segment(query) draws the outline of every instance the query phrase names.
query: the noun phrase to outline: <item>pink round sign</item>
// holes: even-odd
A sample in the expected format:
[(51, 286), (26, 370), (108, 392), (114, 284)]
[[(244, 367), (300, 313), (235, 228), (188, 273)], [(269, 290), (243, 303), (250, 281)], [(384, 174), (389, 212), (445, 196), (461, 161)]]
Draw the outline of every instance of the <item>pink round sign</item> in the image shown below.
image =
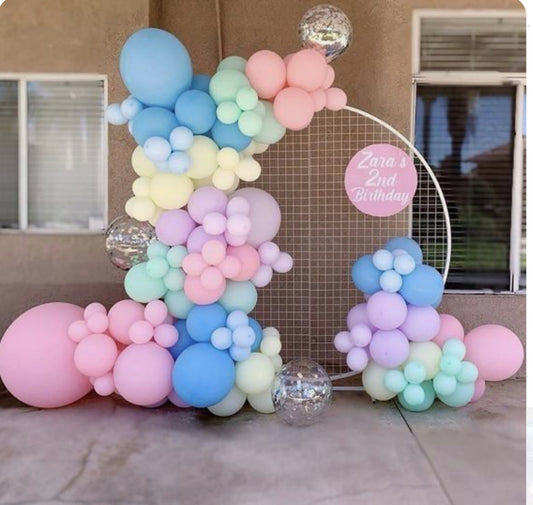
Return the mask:
[(417, 173), (413, 162), (409, 155), (397, 147), (387, 144), (372, 144), (354, 154), (345, 171), (345, 186), (346, 192), (352, 204), (363, 213), (379, 217), (385, 217), (393, 215), (401, 211), (411, 203), (417, 187)]

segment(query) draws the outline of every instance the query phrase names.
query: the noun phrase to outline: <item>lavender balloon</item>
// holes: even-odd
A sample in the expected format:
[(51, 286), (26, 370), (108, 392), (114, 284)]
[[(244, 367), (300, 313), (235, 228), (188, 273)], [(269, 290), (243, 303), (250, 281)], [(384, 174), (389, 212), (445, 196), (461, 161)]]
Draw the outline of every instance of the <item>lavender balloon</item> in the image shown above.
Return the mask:
[(156, 224), (156, 233), (158, 240), (170, 246), (182, 245), (186, 243), (189, 236), (196, 226), (196, 224), (187, 211), (180, 209), (176, 210), (170, 210), (162, 213), (159, 218)]
[(439, 333), (440, 327), (440, 317), (437, 311), (432, 307), (420, 307), (412, 305), (408, 305), (407, 312), (407, 316), (404, 322), (400, 327), (400, 329), (407, 337), (410, 341), (420, 342), (432, 340)]
[(382, 330), (392, 330), (398, 328), (405, 320), (407, 316), (407, 306), (402, 296), (396, 293), (390, 293), (383, 291), (379, 291), (371, 296), (367, 303), (367, 316), (371, 324)]
[(386, 368), (394, 368), (400, 366), (408, 358), (409, 352), (409, 342), (406, 336), (398, 329), (386, 331), (378, 330), (373, 336), (369, 348), (370, 354), (373, 360), (379, 365)]

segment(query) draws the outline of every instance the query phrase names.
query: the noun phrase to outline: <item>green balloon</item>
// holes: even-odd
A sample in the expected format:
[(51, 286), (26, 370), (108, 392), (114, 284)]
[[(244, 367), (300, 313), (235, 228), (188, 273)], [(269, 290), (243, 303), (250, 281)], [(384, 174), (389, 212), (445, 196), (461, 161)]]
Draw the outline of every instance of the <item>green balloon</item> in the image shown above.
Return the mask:
[(149, 259), (153, 259), (159, 257), (165, 258), (170, 248), (166, 245), (159, 241), (153, 241), (148, 247), (147, 251), (147, 255)]
[(266, 113), (266, 109), (265, 102), (260, 100), (259, 100), (253, 110), (263, 118), (265, 117)]
[(442, 350), (444, 355), (453, 356), (460, 360), (464, 359), (466, 353), (466, 349), (465, 345), (461, 340), (453, 338), (446, 341), (443, 346)]
[(444, 374), (455, 376), (460, 372), (461, 368), (461, 363), (460, 359), (452, 355), (443, 355), (440, 361), (440, 369)]
[(263, 120), (258, 114), (253, 111), (244, 111), (240, 116), (238, 121), (238, 125), (240, 130), (243, 134), (247, 136), (252, 137), (256, 135), (261, 131), (262, 127)]
[(425, 380), (426, 376), (426, 370), (423, 364), (418, 361), (412, 361), (407, 363), (404, 369), (404, 373), (405, 377), (409, 383), (414, 384), (421, 384)]
[(146, 270), (147, 274), (151, 277), (157, 278), (161, 278), (165, 276), (169, 269), (169, 265), (165, 257), (154, 257), (156, 258), (149, 259), (146, 263)]
[(223, 59), (219, 64), (217, 68), (217, 72), (223, 70), (236, 70), (244, 73), (247, 61), (247, 60), (239, 56), (230, 56)]
[(218, 303), (229, 313), (235, 310), (241, 310), (248, 314), (253, 310), (257, 302), (257, 291), (254, 285), (249, 281), (228, 281), (224, 292)]
[(253, 88), (249, 87), (247, 88), (241, 88), (238, 92), (236, 96), (236, 101), (238, 106), (244, 111), (251, 110), (255, 108), (258, 103), (258, 96), (256, 91)]
[(422, 403), (414, 405), (406, 401), (405, 396), (403, 392), (398, 395), (398, 400), (403, 408), (410, 411), (417, 412), (421, 412), (426, 410), (430, 408), (434, 402), (435, 398), (435, 393), (431, 381), (425, 381), (419, 386), (422, 388), (424, 395), (424, 399)]
[(474, 363), (467, 361), (462, 361), (460, 372), (456, 376), (457, 380), (462, 383), (467, 383), (476, 381), (479, 375), (478, 370)]
[(250, 86), (249, 82), (245, 75), (241, 72), (236, 70), (229, 69), (219, 71), (211, 78), (209, 86), (209, 92), (214, 101), (218, 104), (227, 101), (235, 101), (238, 92), (241, 88)]
[(186, 296), (184, 290), (178, 291), (168, 291), (164, 299), (166, 305), (170, 314), (176, 318), (181, 319), (186, 319), (187, 315), (194, 305)]
[(409, 405), (415, 406), (419, 405), (423, 403), (425, 398), (425, 394), (423, 388), (418, 384), (408, 384), (402, 393), (405, 400)]
[(440, 371), (433, 379), (433, 385), (435, 392), (439, 395), (451, 395), (455, 390), (457, 386), (457, 381), (455, 377), (456, 376), (448, 375)]
[(395, 393), (399, 393), (404, 390), (407, 385), (407, 382), (404, 375), (401, 371), (397, 369), (393, 369), (386, 372), (384, 378), (384, 384), (386, 388), (390, 391)]
[(255, 141), (264, 144), (273, 144), (279, 141), (285, 134), (286, 128), (278, 122), (273, 113), (273, 106), (271, 103), (264, 101), (259, 101), (265, 106), (265, 117), (264, 115), (261, 131), (253, 137)]
[(456, 389), (452, 394), (448, 395), (444, 395), (437, 393), (438, 398), (447, 405), (451, 407), (461, 407), (469, 403), (474, 395), (475, 389), (475, 382), (469, 383), (458, 383)]
[(186, 247), (182, 246), (175, 246), (171, 247), (167, 254), (167, 260), (170, 266), (176, 268), (181, 267), (182, 262), (185, 257), (188, 253)]
[(233, 101), (224, 101), (217, 106), (216, 113), (217, 117), (219, 121), (225, 124), (232, 124), (238, 121), (239, 117), (241, 114), (241, 110), (237, 104)]
[(175, 291), (183, 290), (185, 278), (185, 274), (181, 268), (170, 268), (168, 272), (164, 278), (164, 283), (168, 290)]
[(127, 273), (124, 280), (125, 291), (130, 298), (141, 303), (145, 303), (162, 298), (166, 294), (167, 290), (162, 278), (155, 278), (150, 276), (147, 271), (145, 261), (132, 267)]

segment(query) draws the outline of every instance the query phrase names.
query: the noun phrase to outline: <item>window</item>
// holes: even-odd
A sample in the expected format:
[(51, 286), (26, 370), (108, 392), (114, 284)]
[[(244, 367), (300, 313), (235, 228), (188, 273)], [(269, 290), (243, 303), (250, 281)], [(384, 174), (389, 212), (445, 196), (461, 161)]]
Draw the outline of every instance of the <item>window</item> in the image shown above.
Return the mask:
[[(524, 168), (525, 146), (525, 17), (518, 11), (415, 11), (413, 52), (415, 97), (413, 131), (415, 144), (434, 170), (446, 198), (452, 227), (452, 254), (447, 288), (465, 290), (518, 291), (525, 288), (525, 172)], [(413, 222), (415, 228), (426, 224)], [(413, 216), (424, 215), (414, 211)]]
[(107, 217), (107, 129), (104, 118), (106, 102), (106, 80), (103, 76), (61, 75), (50, 74), (38, 75), (0, 75), (0, 231), (68, 233), (100, 232), (105, 228)]

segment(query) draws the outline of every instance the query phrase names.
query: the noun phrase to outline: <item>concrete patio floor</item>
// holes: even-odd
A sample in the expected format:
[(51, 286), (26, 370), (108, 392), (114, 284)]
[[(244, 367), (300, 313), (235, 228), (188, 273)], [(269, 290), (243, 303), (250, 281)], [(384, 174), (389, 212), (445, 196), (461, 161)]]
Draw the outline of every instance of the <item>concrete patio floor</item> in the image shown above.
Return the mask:
[(274, 415), (267, 416), (246, 410), (229, 419), (216, 418), (197, 410), (179, 410), (170, 406), (152, 410), (132, 407), (117, 399), (88, 398), (68, 408), (46, 411), (25, 407), (4, 392), (0, 398), (0, 504), (19, 505), (132, 504), (153, 505), (179, 504), (194, 505), (286, 505), (394, 505), (399, 504), (512, 505), (526, 503), (526, 440), (525, 380), (515, 380), (490, 385), (485, 395), (478, 403), (456, 410), (437, 403), (429, 412), (415, 414), (400, 410), (393, 402), (372, 404), (364, 393), (336, 392), (333, 404), (321, 423), (305, 428), (290, 427)]

